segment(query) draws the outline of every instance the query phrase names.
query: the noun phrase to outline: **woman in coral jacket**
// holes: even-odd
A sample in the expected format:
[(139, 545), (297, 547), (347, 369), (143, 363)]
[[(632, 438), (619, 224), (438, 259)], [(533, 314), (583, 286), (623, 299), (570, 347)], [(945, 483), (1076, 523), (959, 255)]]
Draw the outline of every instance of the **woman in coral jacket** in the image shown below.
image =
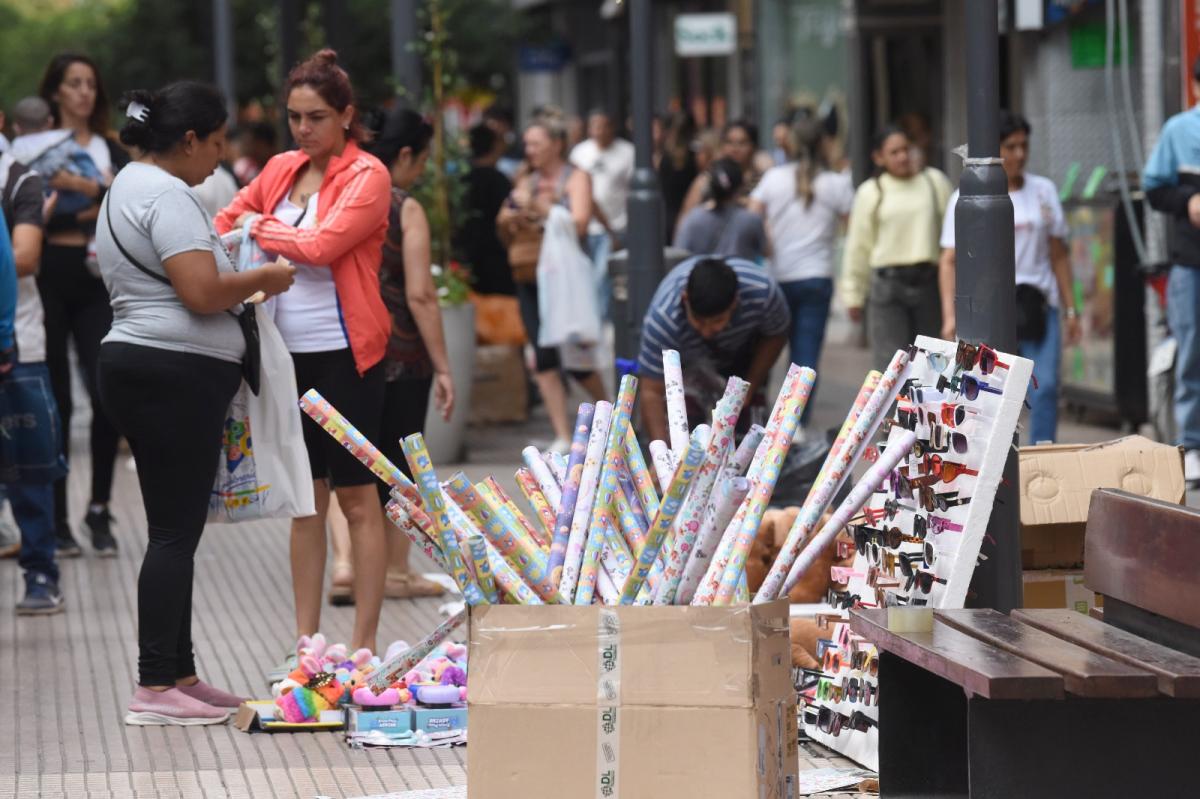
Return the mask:
[[(290, 259), (298, 268), (292, 291), (277, 301), (274, 320), (293, 357), (299, 391), (315, 388), (371, 439), (377, 438), (383, 413), (385, 386), (383, 363), (392, 322), (380, 294), (379, 271), (391, 196), (389, 172), (376, 158), (360, 149), (362, 134), (349, 79), (332, 50), (323, 50), (291, 70), (284, 90), (288, 123), (299, 149), (277, 155), (214, 221), (221, 234), (251, 220), (251, 235), (265, 251)], [(326, 515), (332, 486), (350, 527), (354, 563), (356, 614), (351, 647), (374, 649), (387, 563), (384, 523), (374, 482), (376, 478), (310, 419), (305, 418), (304, 436), (314, 480), (317, 515), (292, 520), (291, 559), (298, 636), (318, 633), (326, 555)]]

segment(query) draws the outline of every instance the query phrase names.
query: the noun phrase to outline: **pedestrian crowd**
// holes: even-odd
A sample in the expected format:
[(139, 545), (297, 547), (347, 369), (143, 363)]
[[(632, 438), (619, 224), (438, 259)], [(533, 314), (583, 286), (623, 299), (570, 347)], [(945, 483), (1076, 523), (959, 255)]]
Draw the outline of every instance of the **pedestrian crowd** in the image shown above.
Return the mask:
[[(108, 510), (120, 438), (127, 440), (141, 487), (150, 536), (138, 583), (139, 679), (126, 720), (134, 724), (199, 724), (222, 720), (239, 699), (198, 679), (190, 632), (193, 560), (208, 514), (229, 403), (242, 384), (258, 385), (261, 323), (278, 329), (301, 391), (314, 387), (407, 472), (398, 441), (423, 427), (430, 401), (448, 419), (456, 400), (433, 277), (430, 219), (412, 191), (425, 173), (434, 130), (421, 115), (402, 108), (363, 115), (335, 52), (325, 49), (290, 70), (281, 95), (294, 148), (278, 152), (272, 124), (254, 120), (231, 132), (224, 99), (211, 87), (186, 81), (124, 95), (119, 135), (108, 118), (110, 102), (95, 63), (79, 53), (52, 58), (37, 94), (11, 103), (12, 140), (0, 158), (0, 378), (35, 414), (37, 435), (18, 465), (4, 464), (0, 481), (20, 532), (19, 557), (27, 585), (17, 613), (46, 615), (64, 609), (56, 560), (80, 555), (66, 493), (72, 407), (72, 344), (91, 407), (90, 495), (81, 515), (96, 557), (113, 556), (123, 533)], [(681, 352), (690, 408), (709, 409), (730, 374), (746, 378), (759, 407), (767, 376), (786, 346), (791, 362), (817, 369), (835, 296), (853, 321), (863, 323), (876, 369), (919, 334), (954, 338), (955, 189), (902, 127), (885, 127), (872, 142), (873, 174), (856, 187), (827, 120), (805, 111), (777, 124), (766, 148), (752, 123), (734, 120), (717, 133), (699, 130), (689, 113), (678, 112), (654, 119), (652, 161), (662, 195), (665, 240), (691, 255), (661, 280), (645, 318), (638, 361), (648, 435), (665, 440), (663, 349)], [(608, 260), (627, 243), (635, 154), (617, 119), (604, 109), (590, 112), (580, 134), (559, 109), (540, 107), (521, 131), (504, 108), (494, 107), (465, 135), (471, 169), (462, 177), (467, 214), (455, 234), (455, 252), (470, 265), (477, 294), (510, 296), (529, 347), (529, 370), (553, 428), (552, 451), (569, 447), (568, 379), (603, 400), (603, 323), (610, 318)], [(347, 451), (309, 419), (302, 420), (303, 442), (312, 474), (315, 514), (292, 520), (290, 552), (297, 636), (319, 631), (328, 548), (333, 550), (331, 601), (356, 605), (351, 647), (373, 649), (383, 599), (438, 595), (442, 588), (409, 570), (407, 537), (385, 534), (386, 491)], [(998, 130), (1014, 213), (1019, 353), (1034, 360), (1030, 439), (1055, 439), (1061, 347), (1081, 337), (1063, 213), (1053, 182), (1026, 170), (1033, 129), (1021, 116), (1004, 113)], [(1198, 221), (1193, 172), (1200, 157), (1191, 115), (1169, 125), (1147, 170), (1151, 202)], [(1182, 236), (1171, 325), (1184, 336), (1196, 327), (1190, 238)], [(1200, 347), (1180, 344), (1186, 417), (1199, 416)], [(239, 271), (226, 243), (240, 235), (267, 255), (258, 268)], [(1200, 459), (1199, 425), (1184, 425), (1184, 445)]]

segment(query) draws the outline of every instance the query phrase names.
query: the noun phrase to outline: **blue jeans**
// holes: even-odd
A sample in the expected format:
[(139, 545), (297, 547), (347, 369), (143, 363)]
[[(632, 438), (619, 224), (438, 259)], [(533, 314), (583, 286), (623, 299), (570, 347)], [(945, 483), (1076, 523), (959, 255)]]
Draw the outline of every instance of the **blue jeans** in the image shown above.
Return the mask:
[(588, 256), (592, 260), (597, 302), (597, 309), (601, 321), (608, 321), (611, 290), (610, 280), (608, 275), (607, 262), (612, 246), (611, 236), (607, 231), (599, 234), (588, 234), (586, 244)]
[(1031, 407), (1029, 437), (1029, 443), (1052, 442), (1056, 440), (1059, 376), (1062, 353), (1060, 315), (1058, 309), (1050, 307), (1047, 313), (1046, 331), (1042, 340), (1019, 340), (1018, 345), (1018, 354), (1033, 361), (1033, 376), (1037, 383), (1036, 389), (1031, 382), (1028, 394), (1028, 400)]
[(16, 482), (5, 485), (13, 514), (20, 532), (21, 546), (19, 554), (19, 565), (28, 574), (42, 574), (55, 583), (59, 581), (59, 571), (55, 560), (56, 542), (54, 514), (54, 483), (36, 483)]
[(1198, 340), (1197, 306), (1200, 302), (1200, 268), (1175, 265), (1170, 270), (1167, 289), (1167, 313), (1170, 330), (1177, 343), (1175, 374), (1175, 415), (1179, 445), (1189, 450), (1200, 449), (1200, 344)]
[[(818, 370), (833, 292), (833, 282), (831, 278), (813, 278), (802, 280), (780, 283), (791, 314), (790, 349), (791, 362)], [(816, 387), (815, 382), (801, 419), (802, 425), (807, 423), (814, 402)]]

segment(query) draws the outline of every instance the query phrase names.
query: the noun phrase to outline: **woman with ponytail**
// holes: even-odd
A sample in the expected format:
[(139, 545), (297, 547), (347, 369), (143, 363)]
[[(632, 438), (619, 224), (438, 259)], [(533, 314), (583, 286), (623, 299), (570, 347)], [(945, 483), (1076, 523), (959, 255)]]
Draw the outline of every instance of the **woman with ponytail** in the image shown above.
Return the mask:
[[(293, 358), (299, 391), (315, 388), (357, 426), (368, 440), (378, 441), (385, 397), (385, 359), (392, 320), (381, 296), (379, 276), (391, 197), (391, 182), (386, 168), (358, 144), (364, 139), (348, 74), (337, 64), (337, 53), (326, 48), (293, 68), (283, 91), (290, 131), (299, 148), (277, 155), (214, 221), (221, 234), (249, 222), (249, 233), (264, 250), (297, 263), (296, 286), (276, 304), (274, 320)], [(375, 484), (377, 478), (307, 416), (301, 423), (314, 482), (317, 515), (293, 520), (291, 534), (291, 565), (298, 637), (319, 632), (327, 544), (325, 519), (332, 487), (349, 524), (353, 549), (355, 617), (351, 647), (375, 649), (387, 561), (384, 521)], [(271, 676), (287, 676), (287, 662)]]
[(232, 312), (257, 291), (271, 297), (289, 289), (295, 269), (286, 263), (272, 263), (252, 271), (236, 273), (194, 188), (212, 174), (224, 154), (226, 112), (222, 96), (212, 87), (183, 81), (156, 92), (132, 92), (124, 102), (128, 119), (120, 140), (142, 155), (116, 175), (100, 210), (97, 232), (98, 265), (112, 305), (113, 326), (98, 350), (98, 394), (116, 429), (127, 438), (134, 456), (150, 536), (138, 581), (138, 686), (128, 707), (128, 725), (197, 725), (223, 722), (242, 699), (198, 680), (190, 626), (194, 557), (205, 523), (219, 458), (227, 408), (242, 380), (241, 362), (246, 353), (246, 336)]
[(674, 244), (678, 247), (694, 254), (734, 257), (761, 262), (767, 252), (767, 239), (761, 218), (742, 207), (738, 200), (743, 184), (743, 171), (739, 164), (730, 158), (721, 158), (714, 162), (705, 173), (708, 182), (710, 199), (689, 212), (682, 220)]
[[(792, 126), (790, 149), (795, 161), (769, 169), (751, 195), (751, 206), (765, 218), (773, 250), (771, 270), (782, 289), (791, 312), (790, 357), (793, 363), (818, 370), (833, 291), (834, 252), (838, 227), (850, 211), (854, 194), (849, 174), (831, 171), (822, 156), (824, 133), (821, 121), (813, 116), (804, 116)], [(813, 403), (810, 399), (801, 422), (806, 422)]]

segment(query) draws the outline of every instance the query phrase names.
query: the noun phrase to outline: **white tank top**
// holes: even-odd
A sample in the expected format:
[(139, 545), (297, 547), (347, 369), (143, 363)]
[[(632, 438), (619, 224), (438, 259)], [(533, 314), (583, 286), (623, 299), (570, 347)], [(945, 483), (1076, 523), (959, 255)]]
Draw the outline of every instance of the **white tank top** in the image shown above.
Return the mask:
[[(274, 320), (289, 351), (296, 353), (324, 352), (345, 349), (348, 344), (332, 273), (329, 267), (295, 263), (296, 270), (294, 283), (290, 289), (277, 297)], [(305, 208), (294, 205), (286, 195), (274, 210), (274, 216), (284, 223), (303, 229), (311, 228), (316, 224), (318, 193), (313, 193)]]

